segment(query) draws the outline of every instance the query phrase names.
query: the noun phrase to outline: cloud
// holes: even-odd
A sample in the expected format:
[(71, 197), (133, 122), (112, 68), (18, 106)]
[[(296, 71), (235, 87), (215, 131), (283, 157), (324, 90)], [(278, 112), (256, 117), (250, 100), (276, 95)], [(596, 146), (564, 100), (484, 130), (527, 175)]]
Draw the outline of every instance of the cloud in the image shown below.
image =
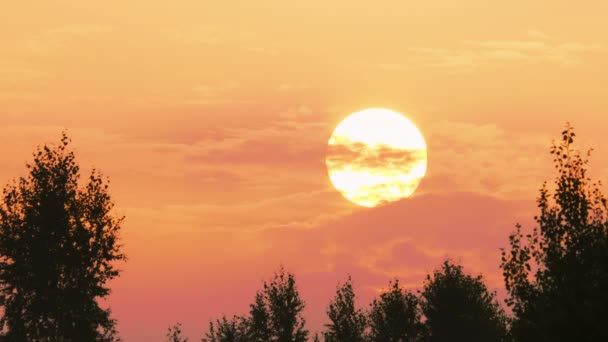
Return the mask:
[[(303, 230), (312, 229), (324, 223), (350, 213), (355, 208), (343, 201), (333, 201), (336, 196), (330, 188), (321, 190), (295, 193), (282, 196), (278, 195), (257, 200), (245, 201), (241, 200), (234, 203), (213, 203), (169, 204), (158, 207), (150, 207), (122, 206), (125, 213), (140, 225), (145, 223), (150, 234), (158, 234), (168, 230), (175, 232), (233, 232), (246, 235), (265, 230)], [(250, 213), (256, 213), (255, 217)]]
[(168, 40), (182, 45), (186, 45), (192, 47), (207, 47), (237, 49), (242, 53), (246, 53), (264, 56), (269, 58), (279, 55), (279, 49), (274, 46), (263, 43), (264, 37), (251, 33), (253, 32), (230, 31), (222, 30), (217, 27), (207, 26), (184, 26), (167, 31), (165, 35)]
[(533, 39), (542, 40), (547, 40), (552, 38), (543, 32), (538, 30), (529, 30), (528, 32), (528, 36)]
[(166, 35), (169, 40), (179, 43), (189, 45), (215, 45), (222, 42), (219, 31), (216, 29), (211, 27), (197, 26), (192, 26), (188, 27), (182, 27), (173, 29), (166, 32)]
[(426, 169), (426, 150), (421, 149), (415, 150), (405, 150), (379, 144), (371, 147), (365, 143), (353, 142), (344, 137), (340, 139), (333, 140), (328, 149), (326, 162), (333, 184), (351, 200), (362, 205), (370, 206), (380, 202), (394, 200), (406, 197), (413, 193), (423, 176)]
[(238, 91), (242, 90), (240, 84), (237, 82), (230, 82), (225, 84), (211, 85), (200, 84), (194, 86), (189, 94), (186, 95), (184, 99), (180, 101), (182, 104), (193, 105), (206, 105), (229, 104), (252, 104), (257, 102), (252, 99), (244, 98)]
[(282, 83), (277, 86), (276, 91), (279, 92), (292, 92), (306, 90), (311, 88), (311, 86), (305, 83), (291, 83), (287, 82), (289, 83)]
[(277, 49), (275, 48), (257, 46), (253, 46), (251, 47), (247, 47), (246, 50), (264, 55), (273, 57), (278, 55), (279, 53)]
[(587, 44), (575, 42), (555, 42), (542, 32), (536, 31), (529, 31), (527, 39), (515, 40), (465, 41), (457, 48), (413, 47), (409, 49), (414, 55), (412, 63), (420, 64), (433, 67), (460, 67), (471, 68), (499, 63), (517, 62), (534, 63), (553, 63), (558, 65), (567, 66), (581, 64), (583, 60), (582, 54), (586, 52), (601, 49), (603, 45), (597, 44)]
[(6, 86), (27, 85), (36, 82), (49, 79), (55, 75), (51, 72), (45, 71), (39, 69), (22, 66), (17, 66), (11, 61), (0, 61), (0, 86)]
[(201, 149), (190, 155), (188, 159), (192, 161), (219, 164), (242, 165), (258, 165), (266, 168), (281, 165), (285, 167), (325, 168), (324, 160), (327, 147), (326, 143), (330, 128), (326, 123), (315, 120), (316, 115), (308, 106), (300, 106), (281, 112), (277, 115), (280, 119), (255, 129), (225, 128), (220, 131), (221, 141), (215, 141), (213, 145), (200, 144)]
[(68, 51), (70, 44), (84, 39), (85, 38), (90, 39), (90, 37), (99, 37), (115, 31), (114, 27), (95, 25), (71, 25), (73, 26), (68, 26), (50, 29), (32, 37), (27, 43), (28, 48), (33, 52), (42, 53), (52, 53), (60, 51)]
[(516, 130), (507, 130), (493, 124), (478, 124), (450, 121), (439, 121), (427, 130), (428, 154), (428, 173), (419, 190), (424, 192), (469, 191), (505, 198), (521, 198), (535, 195), (535, 191), (551, 172), (550, 158), (547, 152), (550, 145), (551, 135), (540, 133), (520, 132)]
[(388, 71), (397, 71), (408, 70), (413, 68), (413, 66), (396, 63), (381, 63), (379, 66), (380, 69)]
[[(424, 277), (440, 264), (444, 258), (452, 258), (466, 265), (467, 270), (484, 273), (493, 287), (502, 287), (502, 282), (498, 268), (500, 261), (500, 247), (507, 245), (507, 236), (517, 221), (528, 225), (531, 220), (530, 201), (500, 200), (492, 197), (466, 193), (453, 193), (445, 195), (422, 195), (374, 209), (360, 210), (333, 219), (319, 225), (315, 228), (303, 230), (266, 229), (251, 237), (256, 240), (264, 241), (272, 248), (263, 253), (272, 253), (271, 260), (282, 260), (299, 269), (300, 264), (306, 264), (309, 272), (325, 273), (333, 272), (335, 277), (343, 277), (347, 274), (337, 274), (336, 264), (346, 262), (359, 270), (355, 280), (366, 285), (371, 289), (383, 287), (388, 279), (396, 277), (407, 280), (408, 287), (420, 286)], [(305, 262), (297, 261), (306, 256)]]
[(364, 143), (359, 142), (341, 141), (338, 143), (329, 145), (327, 152), (327, 162), (330, 168), (334, 170), (355, 169), (355, 170), (364, 169), (376, 169), (382, 173), (409, 173), (414, 164), (426, 158), (426, 150), (418, 149), (412, 149), (404, 150), (381, 144), (371, 147)]

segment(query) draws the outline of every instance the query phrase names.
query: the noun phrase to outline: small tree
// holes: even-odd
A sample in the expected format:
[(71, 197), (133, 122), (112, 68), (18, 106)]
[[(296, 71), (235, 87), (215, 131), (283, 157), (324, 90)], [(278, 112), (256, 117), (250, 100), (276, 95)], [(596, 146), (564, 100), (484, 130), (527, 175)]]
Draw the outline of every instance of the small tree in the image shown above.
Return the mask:
[(224, 316), (214, 323), (210, 321), (210, 326), (209, 331), (202, 340), (202, 342), (248, 342), (252, 341), (248, 337), (247, 320), (238, 316), (234, 316), (231, 320)]
[[(293, 274), (286, 272), (282, 267), (269, 282), (264, 282), (263, 290), (256, 294), (255, 301), (250, 307), (250, 317), (244, 318), (235, 316), (232, 320), (222, 319), (210, 324), (210, 330), (203, 342), (239, 341), (256, 342), (305, 342), (308, 338), (308, 332), (305, 328), (305, 321), (303, 317), (304, 303), (300, 297)], [(233, 341), (230, 336), (236, 336)]]
[(427, 276), (421, 296), (422, 315), (426, 318), (425, 322), (429, 342), (448, 342), (452, 341), (489, 342), (505, 341), (507, 335), (506, 316), (495, 298), (495, 294), (488, 291), (481, 275), (474, 277), (464, 274), (462, 266), (445, 261), (441, 269), (434, 272), (433, 276)]
[(271, 341), (273, 335), (270, 322), (271, 318), (265, 295), (263, 292), (258, 292), (255, 298), (255, 302), (250, 307), (250, 317), (247, 323), (248, 329), (248, 335), (252, 342), (262, 342)]
[(110, 316), (110, 310), (101, 308), (98, 303), (98, 299), (107, 297), (111, 292), (106, 283), (120, 274), (112, 262), (126, 259), (117, 240), (123, 218), (111, 215), (113, 204), (108, 193), (108, 183), (95, 170), (91, 173), (83, 187), (79, 187), (80, 171), (73, 152), (69, 150), (70, 139), (64, 134), (59, 145), (54, 147), (44, 146), (35, 152), (33, 164), (27, 164), (28, 176), (5, 188), (0, 206), (0, 305), (4, 308), (0, 322), (6, 331), (6, 338), (11, 341), (107, 341), (115, 339), (115, 322)]
[(511, 331), (519, 341), (608, 341), (608, 234), (608, 210), (605, 199), (600, 190), (601, 183), (592, 183), (586, 168), (588, 161), (573, 146), (575, 134), (571, 126), (567, 125), (560, 142), (553, 144), (551, 151), (558, 174), (553, 192), (544, 183), (537, 201), (540, 214), (535, 217), (538, 226), (530, 234), (524, 235), (519, 224), (509, 238), (510, 248), (502, 251), (502, 268), (509, 297), (507, 303), (512, 307), (515, 318)]
[(421, 322), (418, 298), (410, 292), (401, 289), (397, 280), (389, 285), (389, 291), (380, 295), (380, 299), (377, 299), (372, 302), (368, 320), (370, 326), (370, 330), (368, 338), (370, 342), (411, 342), (420, 341), (423, 335), (424, 328)]
[(297, 288), (294, 275), (281, 268), (270, 282), (265, 282), (262, 297), (262, 301), (269, 318), (268, 322), (271, 333), (271, 337), (270, 341), (283, 342), (303, 342), (307, 341), (309, 332), (305, 328), (305, 320), (302, 314), (305, 304), (301, 299)]
[(166, 336), (166, 341), (169, 342), (189, 342), (188, 338), (182, 336), (181, 323), (178, 323), (173, 326), (168, 328), (168, 330)]
[(325, 342), (364, 342), (364, 334), (366, 327), (366, 318), (364, 313), (360, 309), (356, 309), (355, 304), (355, 294), (352, 285), (351, 277), (340, 287), (336, 290), (336, 295), (330, 304), (327, 313), (331, 323), (326, 325), (327, 331), (323, 333)]

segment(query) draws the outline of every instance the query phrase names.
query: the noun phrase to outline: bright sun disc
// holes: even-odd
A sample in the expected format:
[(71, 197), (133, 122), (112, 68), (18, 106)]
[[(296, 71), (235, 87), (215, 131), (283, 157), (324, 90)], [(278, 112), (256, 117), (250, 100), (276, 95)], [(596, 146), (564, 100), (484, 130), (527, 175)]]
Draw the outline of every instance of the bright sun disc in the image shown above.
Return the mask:
[(326, 163), (330, 179), (335, 188), (347, 199), (361, 206), (374, 207), (384, 203), (393, 202), (411, 196), (426, 173), (427, 165), (427, 148), (424, 138), (416, 126), (404, 116), (391, 110), (374, 108), (353, 113), (341, 122), (335, 129), (329, 141)]

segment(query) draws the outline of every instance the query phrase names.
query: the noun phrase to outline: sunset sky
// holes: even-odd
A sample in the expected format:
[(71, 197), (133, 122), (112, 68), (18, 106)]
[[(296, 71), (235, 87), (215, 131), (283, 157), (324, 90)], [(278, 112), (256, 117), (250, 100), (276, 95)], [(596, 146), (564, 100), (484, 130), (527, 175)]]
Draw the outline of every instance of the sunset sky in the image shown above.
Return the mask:
[[(83, 169), (98, 168), (109, 178), (117, 213), (127, 216), (121, 233), (129, 261), (120, 265), (123, 274), (111, 283), (113, 292), (108, 301), (125, 341), (161, 341), (168, 326), (180, 320), (190, 338), (200, 339), (211, 317), (245, 312), (263, 282), (282, 264), (296, 275), (305, 302), (309, 329), (317, 332), (325, 321), (325, 310), (337, 284), (351, 274), (362, 308), (395, 276), (413, 290), (446, 256), (462, 262), (467, 271), (484, 274), (490, 287), (501, 292), (500, 251), (516, 221), (531, 226), (537, 189), (554, 175), (548, 148), (568, 120), (574, 125), (582, 148), (594, 147), (591, 165), (593, 177), (608, 181), (608, 25), (606, 0), (486, 1), (368, 1), (350, 0), (266, 1), (37, 1), (6, 1), (0, 8), (0, 184), (26, 174), (25, 164), (38, 144), (58, 141), (66, 128)], [(349, 113), (369, 107), (386, 107), (404, 114), (418, 126), (428, 145), (428, 172), (412, 198), (378, 208), (361, 208), (344, 199), (329, 181), (325, 164), (328, 141), (334, 129)]]

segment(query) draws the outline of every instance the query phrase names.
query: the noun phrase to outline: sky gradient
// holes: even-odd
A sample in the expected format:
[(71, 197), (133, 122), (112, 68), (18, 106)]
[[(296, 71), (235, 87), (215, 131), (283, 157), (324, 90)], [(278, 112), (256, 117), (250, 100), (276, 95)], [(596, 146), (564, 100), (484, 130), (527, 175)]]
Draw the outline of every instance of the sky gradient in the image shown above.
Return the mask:
[[(243, 313), (262, 284), (281, 264), (296, 274), (306, 304), (309, 327), (315, 332), (324, 324), (325, 310), (338, 282), (351, 273), (362, 307), (395, 276), (413, 289), (447, 256), (463, 262), (467, 272), (483, 272), (490, 286), (501, 291), (500, 251), (516, 221), (529, 225), (534, 214), (534, 201), (542, 182), (553, 178), (549, 146), (568, 120), (574, 125), (582, 147), (596, 149), (590, 165), (593, 178), (608, 179), (608, 141), (605, 137), (608, 120), (608, 27), (605, 21), (608, 2), (587, 0), (574, 6), (571, 1), (425, 1), (280, 1), (119, 1), (24, 1), (5, 3), (0, 11), (0, 164), (0, 181), (4, 184), (26, 173), (25, 164), (38, 144), (58, 141), (64, 128), (73, 139), (81, 167), (96, 167), (109, 177), (118, 214), (126, 215), (122, 236), (129, 259), (120, 278), (112, 282), (113, 293), (108, 300), (125, 341), (161, 340), (169, 324), (181, 321), (187, 334), (198, 339), (206, 329), (209, 319), (224, 314)], [(344, 199), (329, 183), (325, 163), (328, 141), (335, 126), (351, 112), (371, 107), (386, 107), (405, 114), (420, 128), (428, 146), (428, 172), (412, 198), (376, 209), (360, 208)]]

